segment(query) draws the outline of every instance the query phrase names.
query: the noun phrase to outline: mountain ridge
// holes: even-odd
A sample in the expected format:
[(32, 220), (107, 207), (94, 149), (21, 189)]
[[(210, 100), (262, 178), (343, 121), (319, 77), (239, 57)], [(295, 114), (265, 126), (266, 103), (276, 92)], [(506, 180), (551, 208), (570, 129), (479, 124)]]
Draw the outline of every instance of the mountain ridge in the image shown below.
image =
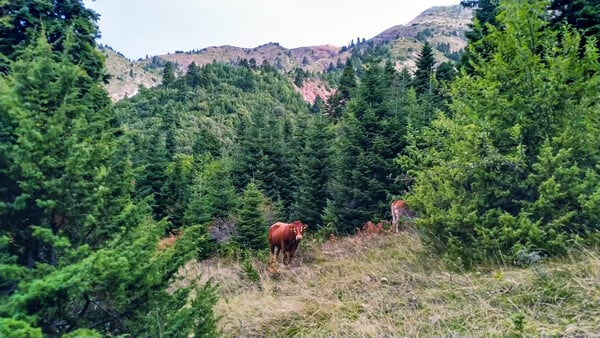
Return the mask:
[[(434, 48), (437, 63), (448, 61), (452, 53), (459, 53), (466, 45), (465, 33), (472, 19), (472, 9), (456, 5), (452, 6), (437, 6), (426, 10), (406, 25), (393, 26), (370, 39), (347, 46), (319, 45), (287, 49), (276, 42), (269, 42), (253, 48), (245, 48), (228, 45), (206, 47), (199, 50), (181, 51), (130, 61), (121, 54), (106, 46), (100, 48), (107, 60), (107, 71), (112, 77), (106, 87), (112, 100), (117, 101), (137, 94), (139, 86), (152, 87), (160, 84), (164, 64), (169, 61), (175, 64), (179, 75), (184, 74), (188, 66), (193, 62), (200, 66), (213, 62), (237, 64), (243, 59), (253, 60), (258, 66), (266, 62), (283, 72), (292, 73), (297, 67), (308, 73), (322, 73), (345, 62), (352, 55), (353, 47), (388, 45), (398, 71), (405, 67), (412, 71), (416, 66), (416, 59), (424, 41), (427, 40)], [(296, 87), (297, 91), (301, 93), (307, 102), (313, 102), (317, 94), (305, 88)], [(308, 81), (312, 88), (327, 87), (321, 80)], [(326, 89), (318, 94), (321, 98), (332, 90)], [(294, 75), (290, 75), (292, 81)]]

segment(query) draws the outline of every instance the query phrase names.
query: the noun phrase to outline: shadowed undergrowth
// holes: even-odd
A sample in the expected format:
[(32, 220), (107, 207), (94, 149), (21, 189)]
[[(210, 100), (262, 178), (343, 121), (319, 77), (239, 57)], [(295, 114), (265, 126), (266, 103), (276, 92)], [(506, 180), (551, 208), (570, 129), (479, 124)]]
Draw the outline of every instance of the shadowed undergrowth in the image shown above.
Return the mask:
[(222, 259), (212, 259), (201, 262), (191, 262), (179, 272), (185, 278), (175, 283), (203, 282), (210, 279), (220, 284), (220, 299), (215, 308), (216, 315), (221, 316), (220, 328), (225, 336), (303, 335), (316, 336), (381, 336), (466, 335), (470, 336), (519, 334), (530, 335), (598, 335), (600, 331), (600, 260), (597, 252), (585, 251), (572, 254), (568, 257), (523, 268), (497, 266), (483, 267), (476, 271), (463, 272), (447, 269), (448, 263), (425, 252), (418, 237), (414, 234), (402, 233), (398, 235), (386, 233), (372, 236), (360, 235), (323, 243), (307, 240), (301, 244), (292, 267), (286, 268), (280, 264), (279, 273), (271, 275), (266, 272), (266, 260), (252, 260), (252, 264), (259, 277), (248, 278), (248, 263), (242, 264)]

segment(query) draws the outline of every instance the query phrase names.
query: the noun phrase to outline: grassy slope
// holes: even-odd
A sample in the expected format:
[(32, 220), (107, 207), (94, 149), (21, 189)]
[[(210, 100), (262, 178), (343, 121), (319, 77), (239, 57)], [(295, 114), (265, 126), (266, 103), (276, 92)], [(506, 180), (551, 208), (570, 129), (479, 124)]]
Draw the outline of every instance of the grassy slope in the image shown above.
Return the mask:
[(488, 267), (472, 272), (452, 271), (441, 259), (426, 254), (417, 235), (403, 233), (369, 236), (356, 236), (323, 243), (307, 240), (301, 244), (295, 266), (289, 268), (281, 267), (277, 275), (268, 275), (264, 260), (254, 260), (253, 265), (260, 275), (258, 282), (252, 282), (239, 264), (226, 260), (219, 259), (190, 263), (181, 272), (185, 277), (183, 284), (192, 281), (203, 282), (210, 279), (220, 284), (220, 300), (215, 309), (221, 318), (219, 327), (226, 336), (291, 335), (330, 336), (423, 336), (456, 334), (472, 336), (517, 334), (536, 335), (599, 335), (600, 259), (597, 252), (578, 253), (559, 261), (547, 261), (528, 268)]

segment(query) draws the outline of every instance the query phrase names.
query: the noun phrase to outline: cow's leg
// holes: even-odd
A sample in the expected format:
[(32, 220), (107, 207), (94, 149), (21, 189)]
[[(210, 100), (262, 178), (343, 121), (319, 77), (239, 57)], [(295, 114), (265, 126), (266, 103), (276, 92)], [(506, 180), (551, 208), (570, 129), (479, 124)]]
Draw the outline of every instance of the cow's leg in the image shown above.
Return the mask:
[(288, 264), (292, 265), (291, 264), (291, 260), (292, 261), (295, 251), (295, 248), (294, 250), (290, 250), (288, 254), (289, 256)]
[(394, 207), (393, 204), (391, 208), (392, 220), (392, 231), (396, 232), (397, 234), (398, 230), (398, 220), (399, 222), (397, 211)]
[(270, 254), (269, 265), (272, 267), (276, 260), (277, 250), (276, 246), (272, 245), (270, 245)]
[(284, 265), (287, 265), (286, 261), (287, 251), (285, 247), (284, 241), (282, 241), (281, 244), (280, 251), (282, 252), (283, 256), (283, 261)]
[(281, 252), (281, 247), (277, 247), (276, 245), (275, 250), (275, 257), (274, 262), (277, 262), (279, 256)]

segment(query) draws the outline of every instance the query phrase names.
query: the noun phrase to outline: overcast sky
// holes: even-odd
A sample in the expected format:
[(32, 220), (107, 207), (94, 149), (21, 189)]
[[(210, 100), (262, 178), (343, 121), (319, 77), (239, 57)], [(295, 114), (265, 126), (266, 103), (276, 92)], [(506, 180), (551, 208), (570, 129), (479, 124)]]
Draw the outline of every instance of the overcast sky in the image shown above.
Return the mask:
[(199, 49), (212, 46), (231, 45), (239, 47), (250, 48), (270, 42), (276, 42), (286, 48), (326, 44), (342, 46), (359, 37), (369, 39), (388, 28), (400, 24), (406, 24), (426, 9), (434, 6), (458, 4), (461, 0), (369, 0), (358, 3), (347, 0), (309, 0), (297, 1), (275, 0), (83, 0), (86, 6), (93, 9), (101, 15), (99, 25), (102, 37), (98, 42), (109, 46), (133, 60), (149, 56)]

